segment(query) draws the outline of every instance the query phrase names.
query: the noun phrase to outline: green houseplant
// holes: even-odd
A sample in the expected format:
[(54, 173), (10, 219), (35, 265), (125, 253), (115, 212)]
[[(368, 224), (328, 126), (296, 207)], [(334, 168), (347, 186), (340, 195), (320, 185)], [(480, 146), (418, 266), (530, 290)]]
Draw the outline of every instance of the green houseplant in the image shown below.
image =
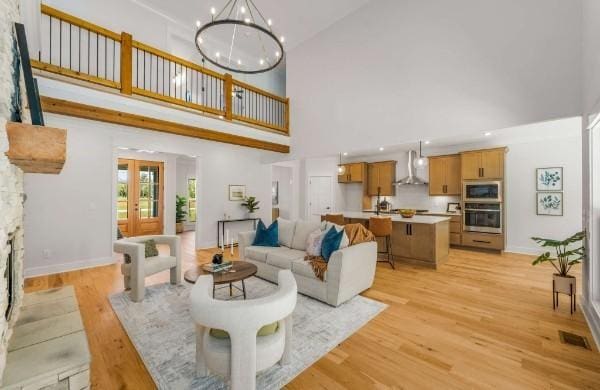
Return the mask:
[(537, 265), (542, 263), (549, 262), (557, 272), (553, 274), (554, 291), (570, 295), (576, 292), (576, 278), (568, 273), (573, 266), (580, 263), (584, 257), (584, 247), (582, 242), (585, 237), (585, 232), (579, 232), (563, 240), (556, 240), (537, 237), (532, 237), (532, 239), (544, 248), (553, 248), (555, 253), (554, 258), (550, 251), (546, 251), (540, 255), (533, 261), (532, 265)]
[(180, 233), (183, 232), (183, 223), (188, 212), (184, 210), (184, 208), (187, 203), (187, 198), (182, 196), (176, 195), (176, 233)]
[(253, 196), (249, 196), (245, 198), (241, 204), (241, 206), (246, 208), (248, 212), (248, 217), (252, 218), (254, 215), (256, 211), (260, 209), (259, 205), (260, 201), (257, 201), (255, 197)]

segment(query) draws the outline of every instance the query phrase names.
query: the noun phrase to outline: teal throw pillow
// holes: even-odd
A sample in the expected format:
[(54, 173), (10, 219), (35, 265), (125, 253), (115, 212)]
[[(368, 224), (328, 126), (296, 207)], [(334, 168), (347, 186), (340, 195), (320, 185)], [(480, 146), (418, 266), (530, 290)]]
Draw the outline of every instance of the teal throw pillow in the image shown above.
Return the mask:
[(333, 225), (327, 232), (324, 237), (322, 241), (321, 255), (327, 263), (333, 252), (337, 251), (340, 247), (341, 242), (344, 234), (344, 229), (342, 229), (338, 232)]
[(279, 247), (278, 238), (278, 224), (277, 220), (273, 222), (267, 229), (262, 220), (259, 220), (255, 238), (252, 246), (275, 247)]

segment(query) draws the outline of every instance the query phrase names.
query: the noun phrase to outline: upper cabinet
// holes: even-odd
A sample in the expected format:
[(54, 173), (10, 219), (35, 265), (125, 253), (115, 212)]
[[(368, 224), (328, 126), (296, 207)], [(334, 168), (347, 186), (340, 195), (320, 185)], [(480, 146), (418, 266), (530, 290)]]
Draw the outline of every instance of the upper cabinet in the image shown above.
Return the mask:
[(367, 164), (367, 177), (368, 181), (367, 192), (369, 196), (376, 196), (379, 190), (380, 196), (394, 196), (396, 187), (393, 183), (396, 177), (396, 161), (384, 161)]
[(460, 155), (450, 155), (446, 156), (429, 157), (429, 192), (430, 196), (437, 196), (460, 195), (461, 191), (461, 159)]
[(491, 179), (503, 179), (504, 173), (504, 160), (505, 148), (498, 148), (496, 149), (470, 151), (461, 153), (461, 160), (462, 180), (468, 180)]
[(365, 180), (366, 170), (367, 170), (366, 166), (367, 164), (363, 162), (353, 163), (343, 164), (345, 169), (343, 174), (338, 175), (338, 183), (361, 183)]

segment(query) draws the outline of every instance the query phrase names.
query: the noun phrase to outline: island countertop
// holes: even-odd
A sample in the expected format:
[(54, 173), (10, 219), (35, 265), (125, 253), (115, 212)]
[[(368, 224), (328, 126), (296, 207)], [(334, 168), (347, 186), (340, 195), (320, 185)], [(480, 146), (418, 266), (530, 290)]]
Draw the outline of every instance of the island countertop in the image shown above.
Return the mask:
[[(452, 218), (448, 217), (432, 216), (424, 215), (416, 215), (411, 218), (405, 218), (398, 214), (381, 214), (382, 217), (390, 217), (393, 222), (400, 222), (420, 224), (436, 224), (441, 222), (448, 221)], [(345, 218), (356, 219), (362, 219), (367, 220), (375, 215), (369, 212), (351, 211), (343, 211), (338, 214), (343, 214)]]

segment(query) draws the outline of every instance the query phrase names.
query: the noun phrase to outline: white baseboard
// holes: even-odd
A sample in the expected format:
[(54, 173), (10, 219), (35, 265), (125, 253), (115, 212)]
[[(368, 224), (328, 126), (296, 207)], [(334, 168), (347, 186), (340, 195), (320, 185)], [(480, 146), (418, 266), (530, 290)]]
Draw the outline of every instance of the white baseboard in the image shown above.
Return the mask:
[(598, 349), (600, 349), (600, 313), (596, 309), (593, 304), (583, 298), (583, 296), (580, 296), (580, 305), (579, 305), (583, 312), (585, 318), (587, 322), (593, 336), (595, 342)]
[(44, 266), (28, 268), (24, 269), (24, 277), (30, 277), (47, 275), (78, 270), (112, 264), (116, 263), (116, 260), (112, 257), (101, 257), (103, 258), (98, 258), (66, 263)]
[(505, 249), (505, 252), (521, 254), (532, 255), (538, 255), (543, 252), (539, 249), (541, 248), (528, 247), (512, 246), (508, 245)]

